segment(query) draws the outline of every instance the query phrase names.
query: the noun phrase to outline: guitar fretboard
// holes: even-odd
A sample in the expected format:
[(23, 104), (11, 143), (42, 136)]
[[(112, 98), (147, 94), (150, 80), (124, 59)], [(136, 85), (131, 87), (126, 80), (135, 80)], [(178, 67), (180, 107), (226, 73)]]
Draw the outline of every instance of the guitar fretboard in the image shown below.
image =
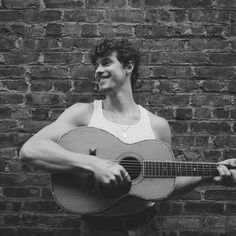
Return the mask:
[(213, 177), (219, 175), (219, 174), (216, 168), (217, 168), (218, 164), (216, 163), (207, 163), (199, 162), (201, 163), (189, 162), (169, 162), (153, 161), (149, 161), (145, 160), (144, 162), (143, 160), (143, 177), (153, 178), (158, 177), (166, 177), (187, 176), (197, 176), (208, 177), (212, 176)]

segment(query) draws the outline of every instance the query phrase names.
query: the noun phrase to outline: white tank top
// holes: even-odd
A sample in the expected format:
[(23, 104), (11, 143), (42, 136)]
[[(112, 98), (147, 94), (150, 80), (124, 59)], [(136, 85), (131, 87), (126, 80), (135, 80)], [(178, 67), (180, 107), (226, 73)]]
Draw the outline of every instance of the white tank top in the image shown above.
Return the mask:
[[(102, 104), (102, 100), (94, 100), (94, 110), (92, 116), (88, 125), (88, 127), (93, 127), (101, 129), (106, 131), (112, 134), (118, 138), (125, 143), (132, 144), (141, 141), (151, 139), (156, 139), (151, 126), (149, 118), (148, 111), (144, 108), (142, 106), (138, 105), (140, 113), (140, 118), (137, 124), (131, 125), (121, 125), (110, 121), (106, 119), (103, 114)], [(151, 206), (155, 203), (148, 201), (143, 200), (133, 197), (126, 197), (120, 201), (115, 205), (107, 210), (97, 215), (125, 215), (140, 211), (147, 207)]]

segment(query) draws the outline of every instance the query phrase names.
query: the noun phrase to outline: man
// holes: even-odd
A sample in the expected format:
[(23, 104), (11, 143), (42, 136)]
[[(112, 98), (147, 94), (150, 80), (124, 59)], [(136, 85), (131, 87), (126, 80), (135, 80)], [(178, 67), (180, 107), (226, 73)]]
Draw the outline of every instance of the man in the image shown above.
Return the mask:
[[(81, 103), (75, 104), (64, 111), (56, 121), (41, 130), (25, 143), (20, 152), (20, 159), (43, 170), (51, 172), (76, 172), (80, 171), (92, 173), (99, 184), (110, 191), (114, 191), (130, 183), (130, 177), (126, 170), (120, 165), (98, 157), (68, 151), (57, 144), (57, 140), (66, 132), (76, 127), (85, 126), (100, 128), (109, 132), (121, 140), (126, 143), (133, 143), (149, 139), (159, 139), (171, 145), (171, 136), (168, 122), (164, 119), (149, 112), (141, 106), (136, 104), (133, 97), (132, 89), (138, 76), (139, 54), (127, 40), (111, 40), (105, 39), (95, 46), (91, 56), (92, 63), (95, 65), (95, 77), (98, 83), (99, 91), (105, 93), (106, 96), (104, 100), (97, 100), (92, 103)], [(122, 200), (119, 203), (103, 212), (90, 216), (82, 216), (81, 236), (93, 236), (100, 235), (105, 236), (120, 235), (143, 235), (147, 236), (152, 234), (159, 235), (159, 225), (155, 217), (154, 203), (135, 198), (130, 197)], [(191, 190), (200, 184), (204, 179), (197, 177), (177, 177), (175, 187), (172, 196)], [(224, 161), (218, 168), (220, 176), (215, 179), (220, 182), (226, 177), (233, 182), (236, 181), (236, 171), (227, 169), (223, 164), (236, 165), (235, 159)]]

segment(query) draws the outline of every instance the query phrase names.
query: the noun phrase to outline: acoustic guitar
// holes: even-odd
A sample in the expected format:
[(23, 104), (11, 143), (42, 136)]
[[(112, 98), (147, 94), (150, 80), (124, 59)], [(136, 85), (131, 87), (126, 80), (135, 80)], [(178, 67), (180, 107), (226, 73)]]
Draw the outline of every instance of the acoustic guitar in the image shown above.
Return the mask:
[(139, 142), (132, 144), (126, 144), (108, 132), (96, 128), (86, 127), (80, 127), (71, 130), (62, 136), (58, 142), (62, 147), (72, 152), (92, 155), (118, 163), (124, 167), (131, 177), (131, 182), (127, 189), (122, 190), (118, 193), (113, 194), (109, 194), (101, 190), (91, 174), (85, 173), (53, 173), (51, 177), (51, 185), (54, 198), (61, 207), (67, 210), (81, 214), (92, 214), (100, 212), (112, 206), (125, 196), (129, 195), (152, 201), (160, 200), (168, 197), (175, 187), (175, 177), (180, 176), (200, 176), (209, 177), (218, 175), (217, 167), (217, 163), (195, 162), (178, 162), (174, 161), (173, 153), (169, 145), (159, 140), (148, 140)]

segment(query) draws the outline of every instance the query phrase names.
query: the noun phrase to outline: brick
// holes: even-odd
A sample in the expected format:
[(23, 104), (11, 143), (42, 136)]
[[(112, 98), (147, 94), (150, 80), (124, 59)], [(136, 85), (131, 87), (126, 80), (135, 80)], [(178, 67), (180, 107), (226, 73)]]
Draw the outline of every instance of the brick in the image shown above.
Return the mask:
[(56, 91), (63, 92), (67, 92), (72, 89), (72, 82), (70, 81), (56, 81), (54, 82), (53, 83), (53, 90)]
[(211, 1), (209, 0), (171, 0), (170, 5), (174, 7), (185, 8), (194, 8), (198, 7), (202, 8), (207, 7), (211, 7)]
[(214, 142), (215, 146), (220, 148), (221, 147), (227, 147), (234, 148), (236, 144), (236, 136), (230, 135), (217, 135), (217, 137), (215, 137)]
[(22, 202), (21, 204), (21, 202), (5, 201), (1, 201), (0, 204), (0, 209), (3, 213), (4, 210), (4, 212), (9, 211), (7, 212), (12, 211), (20, 211), (21, 209)]
[(181, 135), (173, 135), (172, 137), (173, 145), (175, 145), (182, 148), (185, 148), (189, 146), (193, 146), (194, 144), (194, 136), (188, 135), (183, 136)]
[(0, 96), (0, 104), (22, 104), (23, 102), (23, 96), (22, 94), (10, 93), (1, 93)]
[(84, 5), (84, 0), (76, 0), (72, 1), (68, 0), (59, 0), (61, 1), (55, 0), (44, 0), (44, 5), (45, 3), (46, 8), (68, 8), (83, 7)]
[(12, 114), (13, 110), (9, 107), (0, 107), (0, 119), (6, 118), (10, 118)]
[(12, 120), (8, 120), (4, 119), (6, 120), (0, 120), (0, 132), (3, 133), (11, 132), (12, 131), (17, 130), (17, 125), (16, 121)]
[(142, 25), (140, 24), (136, 26), (135, 29), (135, 35), (138, 37), (146, 37), (150, 36), (150, 26), (148, 25)]
[(199, 107), (198, 109), (198, 107), (194, 109), (194, 115), (195, 119), (200, 120), (210, 119), (211, 117), (211, 112), (210, 108), (203, 108)]
[(9, 37), (0, 36), (0, 49), (3, 53), (3, 51), (8, 51), (16, 48), (16, 47), (15, 43), (16, 39), (15, 37), (11, 37), (7, 36)]
[(37, 80), (33, 80), (32, 79), (30, 88), (32, 92), (49, 92), (52, 88), (52, 82), (48, 80), (42, 80), (44, 81)]
[(94, 81), (94, 76), (95, 70), (93, 66), (73, 66), (71, 70), (72, 78), (73, 78), (77, 79), (76, 78), (80, 79), (82, 78), (86, 78), (92, 81), (93, 79)]
[(162, 79), (160, 81), (161, 86), (161, 91), (166, 92), (178, 92), (187, 93), (190, 91), (199, 91), (199, 88), (197, 82), (194, 80), (184, 80), (180, 79), (176, 80)]
[(128, 0), (128, 5), (133, 8), (139, 8), (141, 5), (141, 0)]
[(23, 49), (29, 51), (27, 50), (44, 51), (49, 51), (54, 50), (59, 48), (59, 41), (56, 39), (44, 39), (29, 38), (22, 40), (22, 47)]
[(95, 8), (115, 8), (113, 7), (121, 8), (125, 6), (126, 2), (125, 0), (110, 1), (102, 0), (96, 1), (98, 0), (88, 0), (88, 7)]
[(127, 25), (123, 24), (121, 24), (117, 26), (116, 31), (116, 35), (119, 36), (132, 36), (133, 34), (133, 30), (132, 26)]
[[(77, 49), (90, 50), (97, 42), (97, 40), (96, 39), (86, 38), (88, 39), (81, 38), (77, 38), (75, 39), (74, 39), (73, 43), (74, 47), (79, 48)], [(101, 31), (103, 27), (103, 26), (100, 25), (100, 33), (102, 33), (102, 31)], [(63, 44), (63, 41), (62, 42)]]
[(164, 10), (165, 9), (160, 10), (152, 9), (153, 10), (148, 10), (146, 16), (145, 20), (148, 22), (152, 22), (153, 23), (163, 21), (170, 21), (171, 17), (171, 12)]
[(33, 108), (32, 110), (31, 108), (32, 118), (34, 120), (47, 120), (49, 117), (49, 109), (39, 108)]
[(236, 221), (235, 216), (226, 216), (222, 217), (214, 216), (211, 216), (207, 217), (207, 218), (205, 223), (207, 227), (228, 227), (232, 226), (236, 224)]
[(33, 212), (56, 212), (60, 209), (59, 207), (55, 201), (28, 201), (24, 203), (22, 207), (23, 210)]
[(171, 121), (169, 122), (170, 128), (172, 133), (175, 134), (187, 133), (188, 131), (188, 126), (189, 126), (187, 122)]
[(131, 11), (123, 10), (112, 10), (107, 13), (107, 15), (108, 21), (115, 22), (123, 22), (134, 23), (143, 22), (144, 20), (144, 11), (136, 10), (129, 10)]
[(204, 53), (200, 52), (185, 52), (183, 53), (179, 52), (176, 52), (172, 53), (167, 53), (167, 62), (177, 64), (183, 63), (200, 64), (205, 64), (206, 62), (206, 55)]
[(31, 78), (34, 79), (60, 79), (69, 78), (70, 76), (70, 72), (68, 67), (66, 66), (33, 66), (35, 67), (31, 67)]
[(0, 22), (4, 22), (15, 21), (13, 22), (23, 21), (23, 12), (21, 11), (7, 10), (3, 10), (5, 11), (0, 10)]
[(225, 82), (223, 82), (215, 80), (200, 80), (202, 81), (198, 81), (198, 83), (199, 87), (203, 90), (201, 91), (208, 92), (219, 92), (226, 91), (226, 89), (227, 87)]
[(6, 225), (19, 225), (20, 223), (20, 215), (9, 215), (11, 214), (3, 216), (3, 220)]
[(61, 11), (55, 10), (42, 10), (40, 11), (33, 10), (29, 11), (25, 11), (24, 14), (24, 21), (27, 22), (31, 23), (32, 22), (37, 22), (54, 21), (59, 21), (61, 19), (62, 13)]
[(188, 66), (155, 66), (153, 70), (153, 75), (158, 77), (171, 78), (179, 78), (183, 79), (184, 78), (188, 78), (192, 76), (192, 71), (190, 67)]
[(223, 151), (223, 155), (224, 159), (227, 159), (234, 158), (236, 154), (236, 150), (234, 149), (227, 149)]
[(157, 0), (159, 1), (153, 0), (145, 0), (145, 6), (150, 7), (155, 7), (168, 6), (169, 4), (169, 0)]
[(83, 54), (79, 52), (73, 53), (56, 52), (52, 52), (48, 53), (45, 52), (44, 55), (44, 61), (45, 63), (60, 64), (72, 64), (76, 63), (81, 64), (82, 59), (83, 55)]
[(200, 67), (194, 67), (194, 71), (197, 77), (209, 79), (209, 78), (214, 79), (220, 78), (224, 78), (228, 79), (233, 77), (235, 72), (234, 73), (234, 68), (229, 66), (224, 67), (214, 66), (208, 67), (202, 66), (198, 66)]
[(192, 10), (188, 15), (189, 20), (193, 22), (202, 22), (219, 23), (224, 23), (229, 22), (230, 18), (229, 12), (227, 11), (211, 10), (205, 11), (207, 10)]
[(3, 87), (7, 90), (20, 91), (24, 92), (27, 91), (28, 87), (28, 83), (27, 85), (26, 81), (22, 80), (9, 80), (5, 81), (1, 81)]
[(80, 220), (80, 216), (72, 215), (62, 216), (64, 215), (56, 215), (53, 217), (52, 217), (48, 215), (39, 215), (38, 219), (38, 223), (41, 225), (46, 225), (55, 227), (66, 228), (74, 228), (78, 227)]
[(219, 106), (230, 105), (230, 99), (227, 97), (222, 96), (224, 95), (214, 94), (197, 94), (192, 96), (192, 105), (195, 106), (210, 106), (214, 107)]
[(229, 43), (226, 41), (218, 39), (208, 39), (210, 40), (202, 39), (190, 39), (188, 43), (189, 48), (195, 50), (213, 49), (214, 49), (218, 50), (223, 49), (221, 50), (226, 49), (229, 47)]
[(99, 10), (77, 10), (73, 11), (65, 11), (63, 19), (64, 21), (75, 22), (79, 22), (94, 23), (103, 21), (105, 17), (104, 16), (104, 12)]
[(192, 133), (210, 134), (228, 133), (231, 133), (231, 128), (230, 123), (222, 122), (191, 122), (190, 124), (190, 128)]
[(15, 77), (20, 77), (24, 75), (26, 70), (25, 69), (24, 67), (18, 66), (0, 66), (0, 78)]
[(225, 26), (217, 25), (207, 25), (206, 28), (206, 32), (207, 36), (217, 37), (215, 36), (221, 37), (226, 33), (224, 32), (228, 30), (227, 29)]
[[(74, 22), (67, 22), (65, 23), (64, 24), (63, 31), (63, 35), (66, 36), (80, 36), (80, 25), (78, 23)], [(73, 43), (73, 39), (69, 38), (71, 39), (66, 39), (67, 41), (71, 41), (71, 43)], [(62, 41), (64, 39), (63, 37)]]
[(17, 236), (17, 233), (16, 228), (11, 228), (13, 227), (9, 228), (3, 227), (5, 228), (0, 228), (0, 234), (4, 236)]
[[(45, 228), (41, 228), (37, 227), (37, 224), (34, 228), (34, 226), (29, 227), (31, 228), (26, 227), (22, 227), (17, 229), (17, 234), (18, 234), (17, 236), (35, 235), (42, 236), (57, 236), (57, 234), (56, 229)], [(27, 222), (29, 222), (28, 220)]]
[(46, 30), (46, 35), (48, 36), (57, 37), (62, 35), (63, 27), (63, 25), (61, 24), (53, 23), (49, 23), (48, 25), (47, 23)]
[(91, 25), (93, 24), (87, 25), (89, 24), (85, 25), (87, 24), (81, 26), (81, 35), (82, 37), (86, 37), (90, 38), (93, 37), (97, 37), (98, 35), (98, 29), (97, 25)]
[(228, 8), (232, 9), (232, 7), (235, 7), (235, 0), (216, 0), (214, 4), (215, 4), (215, 6)]
[(60, 106), (62, 104), (62, 100), (60, 95), (56, 94), (52, 94), (48, 93), (47, 94), (43, 93), (32, 93), (30, 94), (26, 94), (26, 104), (30, 106)]
[(204, 160), (205, 159), (208, 161), (212, 162), (216, 162), (220, 161), (221, 155), (221, 151), (217, 150), (209, 150), (205, 149), (203, 152), (204, 156)]
[(183, 50), (184, 48), (184, 41), (178, 39), (172, 40), (174, 39), (163, 39), (159, 38), (161, 39), (146, 39), (143, 43), (142, 47), (140, 47), (144, 50), (163, 50), (167, 51), (178, 50)]
[(204, 231), (200, 230), (202, 231), (188, 230), (183, 230), (182, 232), (182, 229), (179, 235), (180, 236), (190, 236), (188, 235), (195, 236), (220, 236), (222, 235), (221, 232), (220, 233), (218, 229), (217, 232), (208, 230)]
[(181, 109), (176, 109), (175, 119), (180, 120), (191, 120), (193, 117), (193, 113), (192, 108), (179, 108)]
[(150, 62), (156, 64), (161, 64), (166, 62), (166, 54), (162, 52), (153, 52), (152, 54), (151, 52), (151, 57), (150, 61), (151, 60)]
[[(100, 24), (98, 28), (99, 34), (101, 37), (110, 37), (115, 36), (115, 27), (112, 25), (102, 24), (102, 25)], [(91, 44), (90, 43), (89, 49), (91, 48)]]
[(22, 52), (6, 52), (4, 55), (4, 59), (6, 63), (12, 65), (25, 64), (34, 62), (38, 62), (39, 58), (39, 53), (35, 52), (36, 53), (31, 52), (33, 53), (26, 52), (28, 53)]
[(4, 8), (11, 9), (18, 9), (35, 8), (39, 8), (40, 6), (40, 0), (26, 0), (22, 2), (21, 0), (2, 0), (2, 4)]
[(230, 117), (230, 110), (227, 108), (215, 108), (213, 111), (213, 116), (214, 118), (223, 119), (229, 119)]
[(223, 214), (224, 212), (224, 204), (220, 203), (208, 202), (186, 202), (184, 206), (185, 212), (192, 214), (208, 214), (208, 213)]
[(168, 26), (164, 26), (152, 25), (151, 28), (151, 37), (156, 37), (154, 38), (159, 37), (157, 38), (168, 37), (169, 35), (169, 28)]
[(94, 100), (94, 96), (91, 94), (84, 94), (84, 95), (80, 93), (79, 94), (75, 93), (70, 93), (69, 95), (69, 92), (66, 96), (65, 100), (68, 106), (72, 105), (73, 104), (82, 102), (83, 103), (89, 103), (93, 101)]
[(186, 21), (187, 17), (186, 11), (182, 10), (172, 10), (171, 12), (175, 21), (175, 22), (180, 23)]
[(170, 228), (178, 228), (183, 229), (183, 227), (186, 228), (201, 228), (202, 226), (202, 222), (200, 217), (186, 216), (180, 216), (176, 217), (172, 216), (168, 216), (166, 217), (162, 217), (161, 220), (161, 225), (165, 225), (165, 227)]
[(214, 64), (227, 65), (235, 65), (236, 57), (236, 53), (209, 53), (209, 58), (210, 62)]
[(86, 93), (93, 93), (95, 91), (96, 85), (93, 81), (85, 80), (78, 80), (80, 81), (75, 81), (74, 84), (74, 90), (75, 92)]

